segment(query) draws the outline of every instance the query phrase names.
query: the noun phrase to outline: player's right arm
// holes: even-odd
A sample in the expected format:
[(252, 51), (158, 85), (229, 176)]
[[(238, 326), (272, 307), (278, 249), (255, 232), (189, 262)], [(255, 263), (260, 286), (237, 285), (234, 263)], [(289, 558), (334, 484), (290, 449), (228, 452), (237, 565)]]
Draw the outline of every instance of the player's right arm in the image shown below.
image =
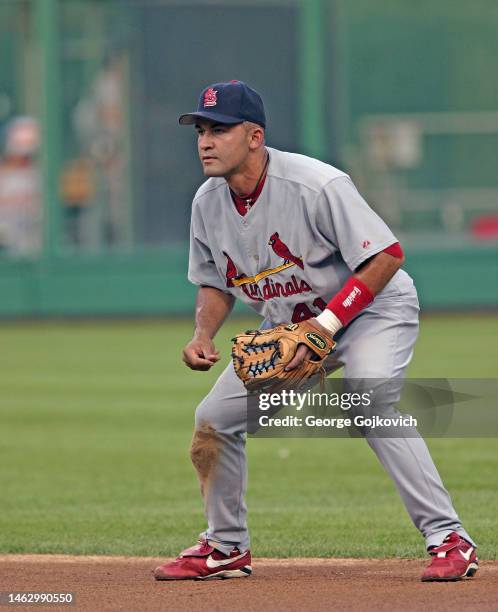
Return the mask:
[(231, 295), (213, 287), (201, 286), (198, 291), (196, 302), (195, 319), (195, 329), (193, 338), (185, 347), (183, 351), (183, 360), (188, 367), (194, 370), (209, 370), (220, 358), (219, 353), (216, 349), (213, 340), (217, 332), (232, 309), (235, 298)]

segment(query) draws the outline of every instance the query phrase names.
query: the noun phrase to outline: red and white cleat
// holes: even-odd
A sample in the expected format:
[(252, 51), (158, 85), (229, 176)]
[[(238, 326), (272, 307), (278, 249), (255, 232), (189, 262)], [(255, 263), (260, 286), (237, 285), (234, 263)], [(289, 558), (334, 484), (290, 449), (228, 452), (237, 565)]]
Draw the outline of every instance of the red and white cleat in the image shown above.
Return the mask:
[(429, 551), (433, 557), (432, 561), (423, 574), (421, 578), (422, 581), (458, 581), (465, 577), (472, 577), (478, 571), (478, 559), (474, 547), (456, 532), (453, 532), (446, 537), (441, 545)]
[(199, 540), (198, 544), (185, 550), (173, 561), (157, 567), (154, 572), (155, 580), (185, 580), (189, 579), (198, 580), (234, 578), (251, 576), (252, 571), (250, 550), (242, 553), (235, 547), (229, 555), (224, 554), (208, 544), (207, 540)]

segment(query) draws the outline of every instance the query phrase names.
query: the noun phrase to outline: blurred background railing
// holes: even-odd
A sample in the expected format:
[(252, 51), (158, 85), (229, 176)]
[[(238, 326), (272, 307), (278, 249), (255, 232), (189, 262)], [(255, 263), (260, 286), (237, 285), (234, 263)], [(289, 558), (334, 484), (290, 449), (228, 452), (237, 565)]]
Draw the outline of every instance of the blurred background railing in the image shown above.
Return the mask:
[(229, 1), (91, 0), (1, 0), (0, 11), (0, 316), (29, 316), (76, 314), (175, 314), (191, 311), (194, 290), (186, 280), (187, 244), (191, 197), (203, 179), (196, 156), (194, 132), (177, 125), (178, 114), (195, 108), (199, 90), (208, 83), (235, 78), (246, 81), (263, 93), (269, 118), (268, 139), (270, 146), (314, 155), (349, 172), (367, 199), (398, 234), (408, 256), (406, 268), (415, 278), (425, 308), (488, 308), (498, 306), (498, 56), (495, 52), (498, 27), (498, 5), (493, 0), (423, 2), (320, 0)]

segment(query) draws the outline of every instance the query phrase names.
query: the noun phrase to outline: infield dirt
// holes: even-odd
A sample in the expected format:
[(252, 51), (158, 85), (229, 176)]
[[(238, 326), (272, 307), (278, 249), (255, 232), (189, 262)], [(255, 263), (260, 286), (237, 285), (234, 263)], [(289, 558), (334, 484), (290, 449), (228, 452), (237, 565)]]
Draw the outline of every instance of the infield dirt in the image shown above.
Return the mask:
[(242, 611), (355, 610), (401, 610), (405, 611), (422, 610), (454, 611), (463, 610), (495, 611), (498, 607), (498, 562), (482, 562), (476, 578), (453, 583), (421, 583), (418, 579), (428, 561), (421, 559), (256, 559), (253, 564), (254, 572), (250, 578), (232, 580), (157, 582), (152, 577), (153, 568), (166, 559), (114, 557), (80, 557), (57, 555), (0, 555), (0, 591), (47, 592), (74, 592), (76, 604), (69, 606), (50, 606), (50, 610), (119, 611), (134, 612), (168, 610), (194, 612), (198, 610), (223, 611), (234, 609)]

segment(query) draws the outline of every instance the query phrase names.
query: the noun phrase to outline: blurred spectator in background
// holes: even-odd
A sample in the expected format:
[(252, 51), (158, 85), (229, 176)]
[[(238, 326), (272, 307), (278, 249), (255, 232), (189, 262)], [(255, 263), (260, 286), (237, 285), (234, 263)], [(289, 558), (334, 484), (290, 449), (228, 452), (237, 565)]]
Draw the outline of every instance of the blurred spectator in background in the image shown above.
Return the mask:
[(127, 54), (115, 52), (108, 55), (95, 77), (86, 96), (81, 99), (74, 110), (73, 119), (81, 156), (76, 165), (72, 165), (73, 178), (79, 176), (78, 182), (86, 187), (80, 193), (86, 192), (85, 198), (80, 196), (78, 205), (64, 197), (66, 205), (73, 208), (73, 227), (71, 232), (74, 240), (80, 244), (99, 246), (103, 244), (122, 244), (126, 242), (130, 219), (129, 197), (126, 170), (127, 166), (126, 127), (126, 100), (128, 96), (127, 82), (128, 64)]
[(40, 132), (38, 123), (33, 117), (21, 116), (13, 119), (6, 125), (4, 150), (0, 162), (0, 252), (16, 255), (28, 255), (37, 253), (41, 250), (42, 236), (41, 218), (42, 214), (42, 198), (40, 173), (36, 155), (40, 145)]
[(66, 227), (65, 234), (68, 241), (74, 245), (81, 245), (89, 242), (85, 237), (83, 230), (85, 213), (89, 210), (95, 192), (94, 179), (94, 171), (93, 166), (90, 160), (82, 158), (67, 161), (61, 177), (61, 198), (66, 208)]

